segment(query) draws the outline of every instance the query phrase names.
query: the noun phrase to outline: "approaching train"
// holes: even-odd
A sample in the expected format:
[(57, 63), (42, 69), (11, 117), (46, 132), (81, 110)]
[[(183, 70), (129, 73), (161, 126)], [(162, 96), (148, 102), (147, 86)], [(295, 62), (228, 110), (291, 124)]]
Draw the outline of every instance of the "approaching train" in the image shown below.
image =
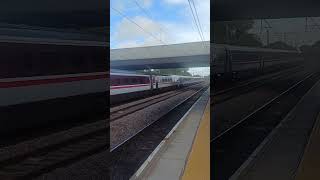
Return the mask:
[(200, 77), (184, 76), (173, 75), (165, 76), (146, 75), (129, 72), (123, 72), (111, 71), (110, 76), (110, 95), (124, 94), (127, 93), (147, 90), (166, 87), (171, 86), (183, 86), (195, 83), (202, 82), (203, 78)]
[(296, 50), (285, 50), (262, 48), (248, 47), (218, 44), (214, 44), (211, 46), (212, 50), (212, 60), (211, 65), (213, 76), (228, 74), (234, 74), (242, 71), (251, 71), (262, 70), (273, 66), (274, 67), (280, 65), (292, 64), (297, 63), (302, 60), (300, 57), (301, 53)]
[(0, 52), (1, 56), (0, 67), (0, 110), (1, 124), (0, 133), (15, 132), (20, 129), (31, 128), (35, 128), (39, 126), (43, 126), (68, 119), (76, 121), (97, 114), (104, 116), (105, 108), (107, 105), (106, 94), (108, 90), (107, 79), (108, 75), (107, 68), (107, 43), (89, 40), (92, 39), (86, 35), (82, 37), (81, 33), (67, 32), (22, 28), (17, 27), (0, 29), (0, 34), (7, 34), (8, 30), (10, 35), (0, 35)]

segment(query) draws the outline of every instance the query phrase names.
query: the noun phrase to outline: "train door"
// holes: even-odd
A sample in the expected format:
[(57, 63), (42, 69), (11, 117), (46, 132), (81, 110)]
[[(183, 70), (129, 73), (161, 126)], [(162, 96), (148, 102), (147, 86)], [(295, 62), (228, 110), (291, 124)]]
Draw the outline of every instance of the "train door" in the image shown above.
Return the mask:
[(232, 55), (231, 51), (227, 48), (225, 48), (225, 55), (226, 55), (224, 63), (225, 63), (224, 66), (224, 72), (226, 77), (228, 78), (232, 78)]
[(156, 80), (156, 76), (152, 75), (150, 75), (150, 80), (151, 78), (150, 85), (152, 91), (154, 88), (154, 87)]
[(156, 81), (156, 89), (160, 88), (159, 87), (158, 83), (160, 82)]

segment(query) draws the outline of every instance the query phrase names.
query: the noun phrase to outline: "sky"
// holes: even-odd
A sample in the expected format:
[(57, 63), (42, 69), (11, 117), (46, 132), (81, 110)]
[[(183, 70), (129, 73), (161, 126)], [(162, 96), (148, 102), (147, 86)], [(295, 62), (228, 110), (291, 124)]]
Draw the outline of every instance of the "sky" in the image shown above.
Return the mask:
[[(160, 45), (164, 43), (168, 44), (183, 43), (188, 42), (201, 41), (197, 29), (195, 25), (189, 5), (188, 0), (111, 0), (110, 38), (111, 48), (117, 48), (132, 47), (156, 45)], [(203, 32), (205, 41), (210, 39), (210, 0), (193, 0), (196, 7)], [(122, 16), (124, 15), (135, 22), (135, 24)], [(136, 24), (142, 27), (144, 30), (138, 27)]]
[[(316, 17), (308, 18), (307, 23), (308, 27), (306, 29), (306, 18), (303, 17), (299, 18), (291, 18), (271, 19), (267, 20), (267, 21), (271, 27), (269, 31), (270, 33), (270, 43), (277, 41), (285, 41), (289, 44), (293, 46), (297, 46), (298, 47), (304, 44), (310, 45), (319, 40), (320, 40), (320, 18)], [(261, 27), (261, 20), (255, 20), (254, 28), (250, 31), (256, 34), (260, 37), (263, 43), (266, 44), (267, 40), (267, 36), (266, 29), (263, 28), (262, 32), (260, 31)], [(262, 27), (267, 26), (266, 22), (263, 21)]]
[[(188, 0), (111, 0), (110, 33), (110, 45), (111, 49), (136, 47), (157, 45), (172, 44), (201, 41), (199, 34), (192, 15)], [(205, 42), (210, 40), (210, 0), (193, 0), (196, 7)], [(197, 69), (190, 68), (190, 71), (200, 75), (208, 75), (210, 72), (209, 67), (205, 68), (195, 68)]]

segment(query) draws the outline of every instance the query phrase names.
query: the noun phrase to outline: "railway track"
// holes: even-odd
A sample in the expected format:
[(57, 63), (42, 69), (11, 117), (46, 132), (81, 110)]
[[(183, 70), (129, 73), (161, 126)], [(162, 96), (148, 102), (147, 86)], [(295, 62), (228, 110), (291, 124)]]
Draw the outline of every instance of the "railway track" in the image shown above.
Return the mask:
[(212, 155), (211, 161), (214, 162), (211, 166), (214, 178), (219, 180), (224, 179), (228, 179), (242, 164), (250, 155), (254, 150), (273, 129), (285, 116), (298, 101), (320, 78), (320, 73), (313, 73), (293, 85), (245, 117), (227, 129), (210, 140), (211, 146), (215, 148), (211, 151)]
[(111, 122), (121, 118), (135, 112), (143, 109), (149, 106), (153, 105), (157, 103), (162, 102), (175, 96), (185, 92), (193, 88), (203, 84), (203, 82), (198, 84), (197, 84), (180, 89), (173, 91), (168, 92), (154, 96), (144, 99), (129, 103), (115, 107), (111, 108), (110, 111), (110, 120)]
[(129, 179), (148, 157), (179, 120), (188, 110), (193, 104), (202, 94), (202, 93), (208, 89), (208, 85), (199, 87), (199, 89), (191, 95), (187, 97), (181, 102), (177, 106), (171, 107), (169, 112), (165, 115), (160, 118), (142, 129), (137, 133), (126, 141), (125, 141), (115, 148), (111, 150), (111, 162), (110, 167), (111, 179)]
[(233, 87), (223, 90), (218, 91), (213, 94), (213, 97), (210, 105), (219, 104), (234, 97), (238, 96), (245, 93), (260, 87), (270, 82), (278, 79), (290, 74), (298, 72), (302, 70), (302, 68), (301, 67), (297, 67), (295, 68), (290, 69), (277, 73), (276, 73), (263, 77), (250, 81), (245, 82)]
[[(29, 179), (51, 171), (57, 168), (62, 167), (90, 156), (103, 151), (107, 151), (109, 146), (107, 122), (110, 120), (101, 120), (93, 123), (83, 125), (35, 139), (22, 142), (15, 145), (4, 147), (0, 149), (0, 179), (12, 180)], [(162, 101), (189, 89), (191, 89), (195, 87), (187, 87), (176, 92), (171, 92), (157, 97), (152, 103)], [(145, 104), (141, 102), (137, 103), (145, 107), (150, 106), (150, 103)], [(132, 109), (127, 107), (126, 113), (133, 113)], [(124, 142), (127, 143), (132, 137)], [(200, 83), (196, 86), (196, 87), (200, 87)], [(133, 108), (134, 104), (131, 104), (131, 108)], [(138, 108), (142, 109), (141, 106)]]
[(106, 120), (102, 120), (97, 122), (74, 128), (47, 136), (14, 145), (0, 149), (0, 179), (12, 180), (21, 179), (26, 179), (40, 175), (61, 166), (102, 151), (107, 149), (108, 145), (107, 143)]
[[(171, 113), (170, 112), (175, 110), (178, 107), (187, 101), (191, 98), (198, 94), (202, 91), (208, 87), (208, 85), (200, 84), (198, 84), (191, 87), (178, 92), (174, 93), (174, 95), (170, 95), (168, 98), (167, 96), (162, 99), (158, 99), (154, 102), (152, 102), (145, 104), (144, 103), (142, 107), (136, 107), (138, 108), (133, 107), (134, 109), (132, 110), (128, 109), (127, 113), (124, 113), (124, 115), (120, 117), (122, 117), (150, 106), (157, 103), (162, 102), (171, 98), (172, 97), (182, 93), (186, 93), (188, 91), (196, 91), (194, 92), (176, 105), (172, 107), (169, 107), (169, 109), (167, 113)], [(151, 123), (146, 125), (146, 126), (140, 128), (139, 131), (136, 132), (127, 138), (123, 141), (113, 147), (111, 147), (111, 152), (118, 148), (119, 147), (124, 144), (142, 131), (150, 126), (158, 120), (156, 120)]]

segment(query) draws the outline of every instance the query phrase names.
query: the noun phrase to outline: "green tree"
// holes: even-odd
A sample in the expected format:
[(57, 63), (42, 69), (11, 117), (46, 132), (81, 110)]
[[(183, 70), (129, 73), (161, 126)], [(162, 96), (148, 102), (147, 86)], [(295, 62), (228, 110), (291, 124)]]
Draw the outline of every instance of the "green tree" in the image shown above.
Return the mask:
[[(300, 50), (304, 56), (306, 60), (314, 62), (320, 62), (318, 61), (320, 54), (320, 41), (315, 42), (313, 45), (304, 45), (300, 46)], [(313, 65), (315, 65), (314, 63)]]
[(311, 53), (320, 54), (320, 40), (318, 41), (317, 41), (312, 45), (303, 45), (299, 47), (300, 51), (303, 53), (308, 54), (306, 53)]
[[(191, 74), (187, 71), (190, 69), (186, 68), (177, 68), (173, 69), (154, 69), (152, 72), (152, 74), (159, 75), (176, 75), (187, 76), (191, 76)], [(148, 71), (146, 70), (140, 70), (136, 71), (139, 73), (143, 73), (148, 74)]]
[(179, 75), (186, 76), (190, 76), (192, 75), (188, 72), (188, 68), (176, 68), (174, 69), (160, 69), (158, 70), (159, 74), (164, 75)]
[(214, 23), (214, 35), (213, 39), (215, 43), (221, 44), (225, 44), (236, 45), (245, 46), (262, 47), (262, 43), (258, 37), (255, 34), (249, 33), (249, 30), (253, 28), (254, 22), (253, 20), (240, 20), (242, 21), (238, 21), (218, 22)]
[(312, 46), (308, 45), (303, 45), (299, 47), (300, 51), (303, 53), (308, 53), (312, 48)]
[(295, 47), (289, 45), (284, 42), (280, 41), (275, 41), (277, 42), (270, 43), (269, 46), (265, 46), (268, 48), (279, 49), (291, 50), (295, 50)]
[(312, 46), (312, 48), (320, 48), (320, 40), (318, 41), (316, 41)]

